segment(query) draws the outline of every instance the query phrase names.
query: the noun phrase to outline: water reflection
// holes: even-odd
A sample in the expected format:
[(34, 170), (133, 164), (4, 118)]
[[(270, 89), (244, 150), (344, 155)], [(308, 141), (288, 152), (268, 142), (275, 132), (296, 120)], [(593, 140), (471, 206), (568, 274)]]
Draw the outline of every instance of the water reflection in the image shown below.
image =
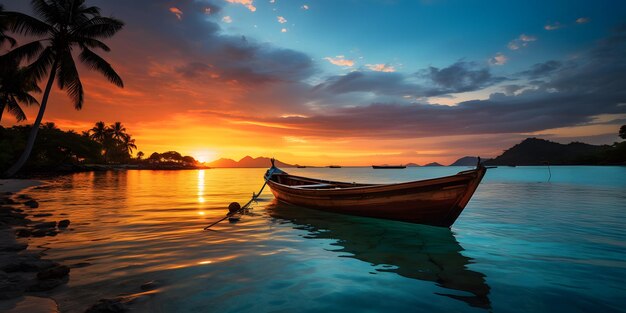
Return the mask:
[(408, 278), (434, 282), (439, 286), (449, 290), (436, 294), (463, 301), (473, 307), (491, 309), (489, 297), (490, 288), (486, 283), (484, 274), (467, 269), (472, 259), (462, 255), (463, 249), (448, 228), (441, 228), (335, 214), (296, 207), (273, 201), (266, 209), (271, 217), (287, 221), (295, 224), (294, 228), (308, 230), (308, 234), (305, 238), (338, 240), (334, 245), (341, 248), (333, 251), (351, 254), (346, 256), (370, 263), (376, 272), (393, 272)]

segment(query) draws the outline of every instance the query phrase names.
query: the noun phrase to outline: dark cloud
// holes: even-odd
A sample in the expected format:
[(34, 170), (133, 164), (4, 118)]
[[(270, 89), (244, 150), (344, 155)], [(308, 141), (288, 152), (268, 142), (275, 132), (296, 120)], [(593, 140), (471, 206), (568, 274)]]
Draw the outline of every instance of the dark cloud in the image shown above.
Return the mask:
[(338, 94), (354, 92), (369, 92), (379, 95), (402, 97), (406, 96), (419, 97), (445, 96), (449, 94), (478, 90), (503, 81), (503, 77), (493, 77), (488, 68), (482, 68), (472, 62), (459, 61), (445, 68), (430, 67), (415, 74), (411, 75), (395, 72), (356, 71), (343, 75), (333, 76), (315, 87), (315, 91), (324, 91), (334, 94)]
[(372, 92), (377, 94), (390, 95), (408, 95), (417, 94), (421, 87), (415, 84), (408, 82), (406, 75), (394, 72), (360, 71), (355, 71), (345, 75), (333, 76), (323, 83), (316, 86), (314, 90), (323, 90), (337, 94), (353, 92)]
[(552, 60), (543, 63), (539, 63), (532, 66), (531, 69), (522, 72), (518, 75), (529, 77), (527, 78), (534, 79), (542, 78), (556, 71), (561, 68), (562, 68), (563, 64), (558, 61)]
[[(533, 86), (513, 85), (504, 86), (507, 93), (494, 93), (487, 99), (462, 102), (455, 106), (434, 105), (419, 103), (408, 104), (398, 103), (377, 103), (369, 105), (337, 108), (315, 116), (268, 119), (263, 121), (291, 127), (300, 135), (311, 135), (356, 137), (409, 138), (454, 135), (513, 133), (527, 133), (556, 128), (594, 124), (594, 117), (603, 114), (626, 114), (626, 60), (626, 28), (619, 28), (617, 32), (566, 66), (558, 62), (549, 62), (534, 66), (526, 72), (530, 75), (543, 75), (544, 80), (534, 82)], [(365, 73), (355, 72), (333, 80), (326, 88), (332, 91), (343, 92), (350, 90), (367, 90), (371, 88), (388, 92), (404, 91), (405, 87), (395, 90), (406, 83), (401, 74), (387, 75), (387, 85), (376, 86), (374, 81), (364, 81)], [(471, 78), (459, 79), (449, 77), (448, 73), (437, 70), (434, 79), (449, 89), (462, 89), (468, 86), (477, 86), (490, 80), (487, 74), (464, 75)], [(464, 71), (456, 69), (457, 73), (463, 75)]]
[(494, 78), (487, 67), (480, 68), (477, 64), (470, 62), (459, 61), (448, 67), (440, 69), (435, 67), (429, 67), (427, 75), (432, 81), (434, 83), (448, 93), (457, 93), (478, 90), (503, 80), (503, 78)]
[[(118, 45), (119, 50), (125, 51), (134, 46), (141, 50), (145, 59), (187, 61), (183, 65), (178, 65), (173, 71), (182, 75), (182, 77), (196, 79), (204, 73), (210, 73), (214, 79), (234, 81), (244, 84), (255, 84), (271, 82), (296, 81), (307, 78), (315, 72), (311, 58), (304, 53), (257, 42), (242, 36), (232, 36), (222, 33), (219, 24), (221, 8), (218, 2), (190, 0), (168, 1), (140, 0), (129, 1), (115, 0), (102, 0), (93, 2), (128, 23), (120, 35), (113, 39)], [(175, 14), (170, 10), (174, 8), (183, 14)]]

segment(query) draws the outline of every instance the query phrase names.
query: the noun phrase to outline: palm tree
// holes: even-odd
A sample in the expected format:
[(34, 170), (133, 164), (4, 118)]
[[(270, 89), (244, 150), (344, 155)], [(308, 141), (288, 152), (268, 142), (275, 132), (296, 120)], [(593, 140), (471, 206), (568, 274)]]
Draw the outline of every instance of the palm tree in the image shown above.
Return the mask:
[(135, 139), (131, 139), (131, 135), (125, 135), (121, 141), (120, 142), (120, 146), (121, 150), (129, 155), (129, 156), (132, 155), (132, 151), (137, 148), (137, 147), (135, 143)]
[(88, 136), (92, 139), (100, 143), (104, 142), (109, 132), (110, 132), (108, 128), (106, 127), (104, 122), (100, 121), (98, 122), (97, 122), (93, 128), (89, 130), (90, 135)]
[(25, 68), (20, 68), (16, 62), (9, 62), (6, 60), (2, 60), (0, 68), (0, 122), (4, 113), (5, 109), (14, 116), (18, 122), (26, 120), (26, 116), (19, 104), (27, 105), (39, 105), (38, 101), (29, 93), (34, 92), (41, 92), (35, 80), (29, 75)]
[(75, 109), (80, 110), (83, 104), (84, 96), (83, 88), (72, 53), (74, 48), (80, 48), (79, 58), (89, 69), (97, 71), (104, 75), (110, 82), (123, 88), (123, 81), (107, 61), (91, 50), (99, 49), (110, 51), (109, 47), (99, 40), (111, 37), (123, 28), (123, 22), (113, 18), (101, 17), (99, 7), (87, 7), (84, 0), (31, 0), (34, 11), (42, 20), (17, 12), (4, 12), (3, 19), (5, 17), (11, 31), (25, 35), (33, 35), (44, 37), (14, 49), (6, 54), (12, 59), (18, 60), (25, 58), (34, 61), (28, 68), (38, 82), (48, 74), (48, 79), (37, 116), (28, 138), (26, 148), (16, 163), (6, 171), (6, 176), (12, 176), (22, 167), (27, 160), (33, 147), (42, 118), (44, 114), (53, 83), (56, 79), (60, 90), (67, 89), (67, 93), (73, 101)]
[(16, 42), (16, 40), (5, 33), (7, 31), (8, 25), (8, 21), (4, 12), (4, 8), (0, 3), (0, 48), (6, 42), (8, 42), (11, 47), (15, 46)]
[(137, 154), (137, 160), (142, 160), (142, 158), (143, 158), (145, 154), (141, 151), (140, 150)]
[(112, 137), (117, 140), (123, 141), (125, 137), (129, 136), (126, 132), (126, 128), (120, 123), (122, 122), (115, 122), (115, 123), (109, 126), (109, 128), (112, 134)]

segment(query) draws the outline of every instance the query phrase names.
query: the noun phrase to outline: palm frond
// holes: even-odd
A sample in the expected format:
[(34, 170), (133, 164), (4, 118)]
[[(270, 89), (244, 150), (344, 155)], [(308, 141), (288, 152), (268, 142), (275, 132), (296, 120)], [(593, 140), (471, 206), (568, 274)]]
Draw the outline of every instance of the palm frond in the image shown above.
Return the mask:
[(24, 120), (26, 120), (26, 115), (17, 102), (12, 96), (7, 103), (7, 111), (13, 115), (14, 115), (17, 121), (20, 122)]
[(3, 13), (7, 19), (6, 21), (8, 26), (8, 29), (13, 32), (25, 35), (40, 36), (55, 30), (50, 25), (38, 19), (22, 13), (18, 12), (7, 12), (9, 11)]
[(80, 57), (81, 61), (92, 69), (97, 71), (104, 75), (109, 81), (119, 87), (123, 88), (124, 86), (123, 82), (121, 78), (115, 71), (108, 62), (87, 48), (83, 48)]
[(49, 3), (45, 0), (32, 0), (31, 3), (32, 6), (36, 15), (40, 16), (42, 18), (47, 22), (52, 25), (57, 24), (61, 22), (63, 18), (58, 6), (53, 3)]
[(43, 49), (43, 44), (39, 41), (34, 41), (24, 45), (18, 47), (10, 51), (6, 54), (2, 56), (5, 60), (13, 61), (19, 63), (25, 59), (30, 61), (36, 57)]
[(76, 40), (81, 46), (85, 46), (91, 48), (99, 48), (107, 52), (111, 51), (109, 47), (105, 44), (99, 40), (93, 38), (79, 37), (80, 38), (76, 38)]
[(67, 92), (71, 99), (73, 100), (75, 109), (80, 110), (82, 107), (84, 99), (84, 94), (82, 84), (75, 64), (72, 57), (71, 52), (67, 51), (62, 55), (60, 57), (58, 68), (58, 76), (57, 80), (59, 88), (63, 90), (63, 89), (67, 88)]
[(55, 54), (51, 47), (46, 47), (35, 61), (27, 67), (28, 74), (33, 76), (35, 81), (39, 81), (45, 77), (48, 73), (54, 62)]
[(123, 28), (124, 24), (121, 20), (109, 17), (102, 17), (98, 16), (93, 18), (86, 22), (82, 24), (72, 31), (72, 34), (76, 37), (106, 38), (110, 38)]

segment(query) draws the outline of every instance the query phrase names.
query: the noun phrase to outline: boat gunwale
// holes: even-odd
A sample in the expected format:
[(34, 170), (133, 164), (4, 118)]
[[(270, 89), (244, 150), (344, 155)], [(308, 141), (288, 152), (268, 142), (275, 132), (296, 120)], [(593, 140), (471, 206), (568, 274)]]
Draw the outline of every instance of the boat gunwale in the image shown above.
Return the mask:
[(424, 184), (428, 185), (432, 184), (436, 184), (439, 180), (443, 181), (452, 179), (457, 180), (464, 180), (469, 179), (470, 181), (475, 178), (474, 175), (478, 173), (483, 168), (476, 168), (474, 169), (460, 172), (456, 174), (447, 176), (406, 182), (383, 184), (367, 184), (343, 182), (318, 179), (308, 177), (293, 175), (287, 173), (281, 174), (273, 174), (277, 176), (281, 175), (308, 180), (316, 182), (322, 182), (330, 184), (347, 184), (349, 185), (358, 184), (362, 186), (346, 187), (340, 187), (312, 189), (300, 188), (296, 186), (282, 184), (275, 181), (270, 177), (268, 184), (272, 185), (296, 192), (297, 193), (323, 191), (331, 192), (348, 191), (358, 191), (365, 190), (369, 192), (376, 192), (378, 188), (382, 188), (403, 189), (403, 187), (418, 187), (416, 186), (411, 186), (417, 184), (419, 185)]

